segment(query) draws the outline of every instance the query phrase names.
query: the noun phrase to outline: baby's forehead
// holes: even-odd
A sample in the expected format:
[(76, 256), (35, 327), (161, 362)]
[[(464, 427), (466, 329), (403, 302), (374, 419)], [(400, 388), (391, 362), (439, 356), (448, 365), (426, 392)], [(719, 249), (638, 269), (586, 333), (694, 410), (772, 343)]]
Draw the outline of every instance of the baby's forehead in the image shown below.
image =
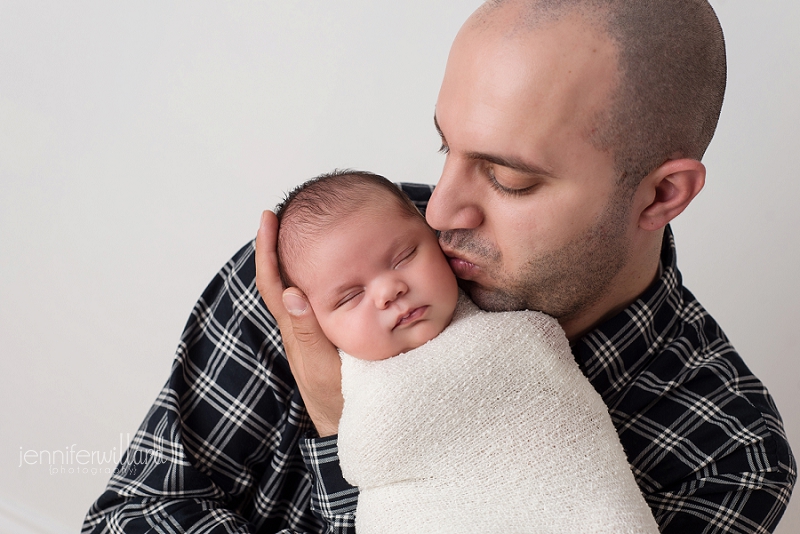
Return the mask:
[(322, 278), (327, 282), (340, 278), (345, 278), (373, 253), (397, 245), (405, 237), (415, 235), (414, 229), (425, 225), (424, 219), (410, 215), (395, 204), (363, 207), (340, 217), (326, 225), (324, 231), (307, 234), (297, 234), (291, 256), (291, 269), (298, 283), (307, 286), (310, 292)]

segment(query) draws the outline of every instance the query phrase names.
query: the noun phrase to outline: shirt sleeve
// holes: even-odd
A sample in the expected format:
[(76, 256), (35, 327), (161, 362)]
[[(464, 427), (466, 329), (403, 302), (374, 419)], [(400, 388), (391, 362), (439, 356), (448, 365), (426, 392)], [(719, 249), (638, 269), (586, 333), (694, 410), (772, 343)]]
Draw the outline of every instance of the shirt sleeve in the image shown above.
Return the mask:
[[(645, 496), (664, 533), (734, 533), (773, 532), (787, 507), (796, 476), (796, 467), (776, 409), (759, 406), (759, 401), (770, 402), (762, 385), (754, 377), (740, 376), (738, 395), (720, 394), (713, 396), (697, 393), (701, 385), (692, 381), (685, 383), (661, 401), (664, 405), (644, 411), (635, 425), (637, 429), (651, 428), (651, 441), (656, 447), (642, 449), (635, 462), (638, 467), (650, 464), (649, 473), (640, 472), (641, 485), (653, 491)], [(668, 404), (683, 405), (683, 412), (679, 418), (657, 418), (670, 410)], [(697, 376), (706, 386), (719, 377), (711, 377), (709, 372), (699, 371)], [(674, 478), (662, 473), (668, 468), (673, 469)], [(655, 460), (656, 450), (663, 460)]]
[(255, 286), (254, 248), (251, 242), (237, 253), (214, 278), (195, 305), (181, 338), (170, 376), (142, 424), (104, 492), (88, 512), (83, 527), (83, 533), (153, 532), (236, 533), (321, 532), (325, 528), (311, 510), (312, 478), (303, 461), (298, 443), (312, 428), (284, 354), (277, 325), (263, 303)]
[(698, 315), (692, 323), (687, 323), (682, 333), (649, 360), (644, 371), (620, 394), (609, 399), (610, 410), (638, 482), (663, 533), (773, 533), (787, 506), (796, 477), (796, 465), (776, 406), (763, 384), (753, 375), (709, 316)]
[(326, 533), (337, 534), (350, 534), (355, 533), (355, 513), (358, 497), (358, 489), (347, 482), (343, 477), (338, 457), (337, 436), (331, 436), (326, 438), (306, 439), (301, 442), (301, 449), (305, 463), (314, 480), (314, 492), (311, 498), (311, 506), (314, 513), (322, 518), (327, 527)]
[(786, 473), (756, 473), (749, 471), (711, 475), (687, 482), (677, 490), (650, 495), (647, 499), (653, 510), (658, 516), (662, 533), (681, 534), (697, 532), (736, 533), (773, 532), (785, 510), (791, 490), (791, 484), (787, 480)]

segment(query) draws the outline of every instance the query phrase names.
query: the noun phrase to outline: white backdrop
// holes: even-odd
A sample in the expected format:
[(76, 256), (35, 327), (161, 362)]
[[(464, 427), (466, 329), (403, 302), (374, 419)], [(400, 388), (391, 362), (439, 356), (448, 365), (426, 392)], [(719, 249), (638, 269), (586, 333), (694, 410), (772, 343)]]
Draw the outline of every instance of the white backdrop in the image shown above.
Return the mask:
[[(0, 445), (0, 532), (74, 532), (108, 479), (108, 473), (69, 473), (56, 458), (81, 450), (116, 456), (140, 423), (168, 375), (176, 342), (193, 303), (219, 267), (255, 234), (261, 210), (275, 205), (289, 187), (336, 166), (369, 169), (403, 181), (436, 182), (442, 162), (431, 117), (451, 38), (480, 0), (216, 2), (74, 2), (0, 0)], [(718, 133), (705, 159), (710, 172), (706, 189), (674, 225), (685, 282), (720, 322), (750, 366), (770, 388), (785, 419), (791, 442), (800, 453), (800, 344), (794, 330), (800, 316), (800, 286), (791, 272), (800, 261), (797, 158), (800, 127), (800, 4), (794, 0), (714, 1), (728, 40), (729, 88)], [(800, 531), (800, 499), (795, 499), (777, 532)]]

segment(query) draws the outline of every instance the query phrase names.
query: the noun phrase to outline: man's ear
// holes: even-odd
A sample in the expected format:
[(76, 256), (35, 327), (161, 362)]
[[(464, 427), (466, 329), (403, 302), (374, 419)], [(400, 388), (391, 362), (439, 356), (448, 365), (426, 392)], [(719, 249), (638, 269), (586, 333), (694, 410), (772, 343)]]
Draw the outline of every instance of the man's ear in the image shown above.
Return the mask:
[(640, 213), (639, 222), (639, 227), (645, 230), (653, 231), (663, 228), (683, 211), (703, 188), (705, 182), (706, 168), (699, 160), (685, 158), (667, 161), (647, 176), (641, 185), (644, 189), (649, 202)]

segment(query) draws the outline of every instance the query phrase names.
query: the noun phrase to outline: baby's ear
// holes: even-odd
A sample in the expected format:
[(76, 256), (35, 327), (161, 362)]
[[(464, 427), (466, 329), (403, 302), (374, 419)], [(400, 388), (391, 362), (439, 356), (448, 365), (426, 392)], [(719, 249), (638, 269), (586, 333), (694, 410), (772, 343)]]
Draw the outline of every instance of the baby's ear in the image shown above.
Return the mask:
[(654, 231), (663, 228), (686, 208), (702, 189), (705, 183), (706, 169), (700, 161), (686, 158), (667, 161), (647, 176), (640, 186), (640, 193), (646, 195), (647, 203), (640, 213), (638, 226), (644, 230)]

